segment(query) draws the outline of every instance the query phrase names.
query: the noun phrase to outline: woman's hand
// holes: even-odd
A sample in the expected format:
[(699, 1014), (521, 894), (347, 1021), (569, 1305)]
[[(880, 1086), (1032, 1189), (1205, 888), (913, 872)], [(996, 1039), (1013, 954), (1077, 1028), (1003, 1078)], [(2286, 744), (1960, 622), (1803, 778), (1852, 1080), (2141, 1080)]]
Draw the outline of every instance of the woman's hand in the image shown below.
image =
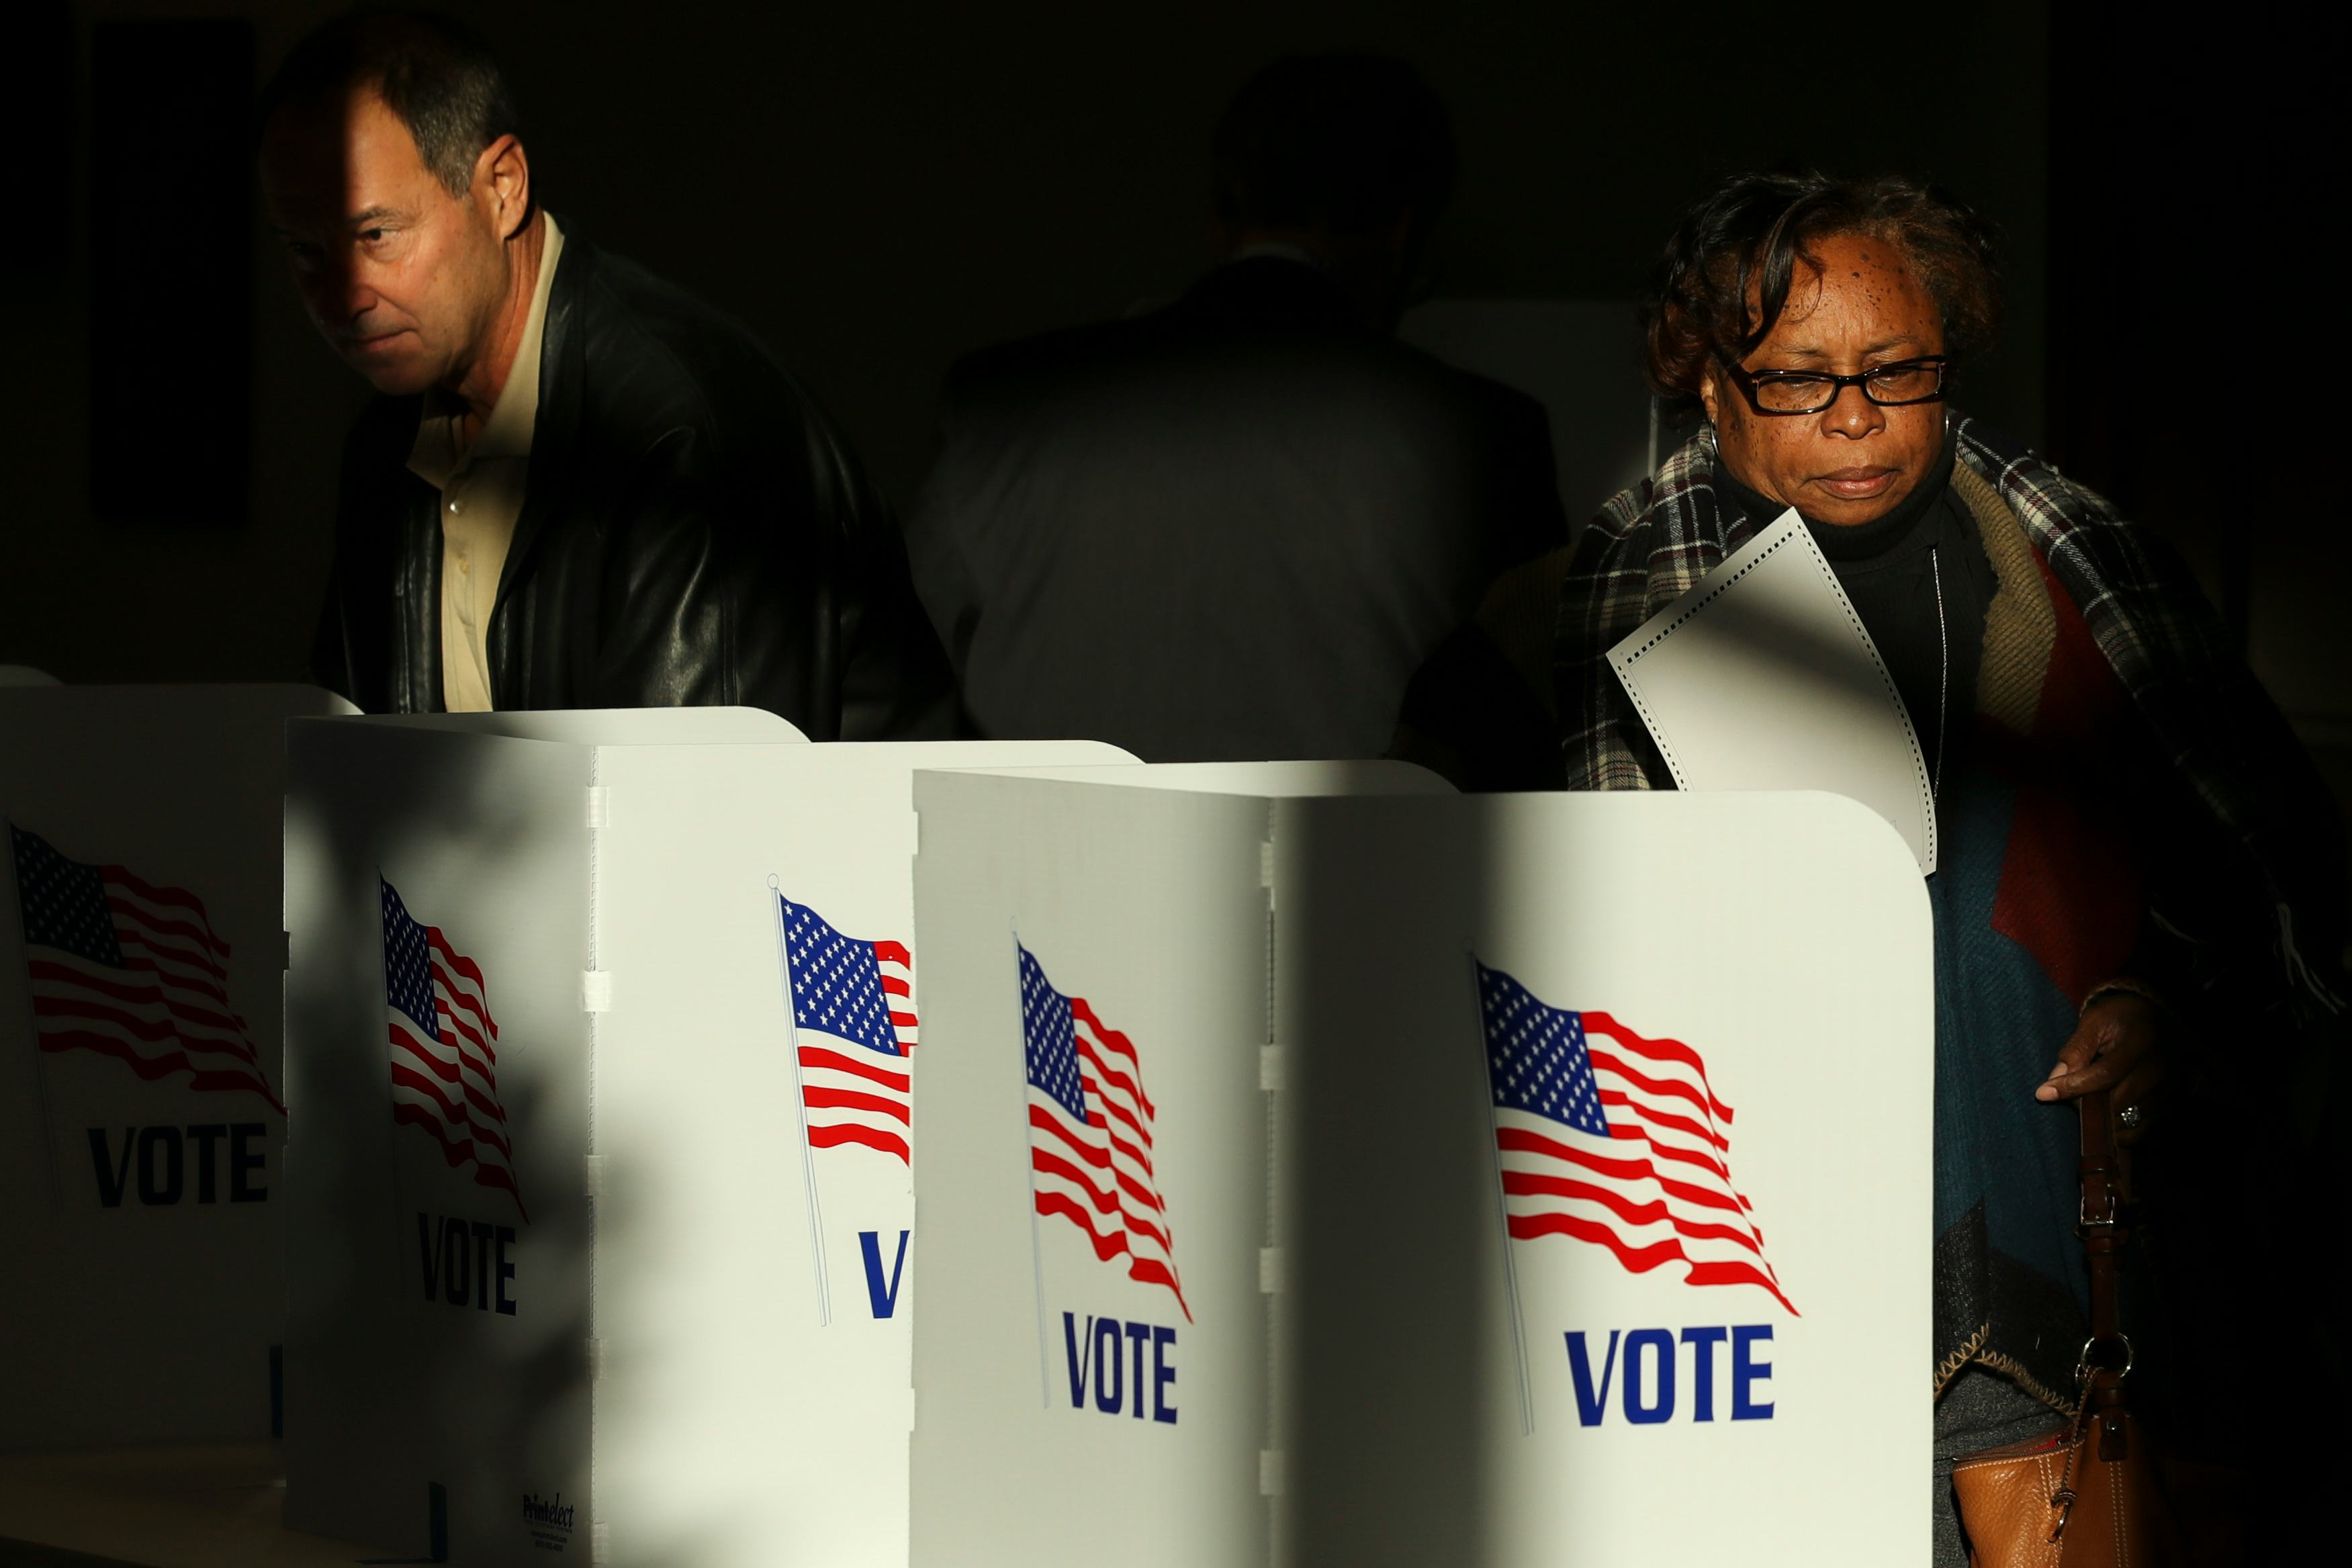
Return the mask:
[(2151, 998), (2131, 992), (2113, 991), (2098, 998), (2085, 1012), (2061, 1051), (2056, 1065), (2034, 1092), (2036, 1100), (2051, 1103), (2107, 1088), (2117, 1125), (2117, 1141), (2126, 1145), (2137, 1142), (2147, 1127), (2146, 1102), (2160, 1084), (2167, 1070), (2159, 1044), (2160, 1012)]

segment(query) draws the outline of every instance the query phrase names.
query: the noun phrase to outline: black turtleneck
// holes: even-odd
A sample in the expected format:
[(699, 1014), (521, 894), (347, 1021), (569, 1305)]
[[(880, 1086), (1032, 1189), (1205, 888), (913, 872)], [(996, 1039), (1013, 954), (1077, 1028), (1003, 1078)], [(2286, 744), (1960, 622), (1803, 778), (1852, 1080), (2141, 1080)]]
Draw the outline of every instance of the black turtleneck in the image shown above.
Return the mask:
[[(1972, 516), (1949, 482), (1954, 450), (1948, 439), (1927, 476), (1885, 516), (1858, 526), (1826, 525), (1807, 517), (1808, 527), (1884, 659), (1913, 723), (1932, 778), (1939, 778), (1946, 747), (1958, 756), (1971, 731), (1986, 612), (1997, 582)], [(1761, 528), (1787, 509), (1750, 489), (1718, 461), (1716, 479), (1722, 504)]]

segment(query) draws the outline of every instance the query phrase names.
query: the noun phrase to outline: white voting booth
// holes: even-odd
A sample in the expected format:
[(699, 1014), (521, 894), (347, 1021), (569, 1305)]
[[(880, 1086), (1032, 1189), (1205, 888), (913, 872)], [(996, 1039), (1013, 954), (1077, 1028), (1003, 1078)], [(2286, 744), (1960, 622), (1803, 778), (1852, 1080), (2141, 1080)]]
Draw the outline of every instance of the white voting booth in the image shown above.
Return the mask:
[(916, 768), (1129, 762), (1097, 743), (807, 745), (769, 716), (709, 711), (662, 716), (514, 715), (296, 725), (287, 823), (290, 1095), (287, 1521), (296, 1527), (469, 1565), (587, 1562), (700, 1568), (905, 1563), (913, 1225), (910, 1089), (922, 1079), (909, 875)]
[(1202, 778), (1129, 769), (1125, 788), (1055, 775), (920, 774), (916, 904), (924, 1028), (911, 1554), (916, 1568), (997, 1565), (1452, 1564), (1499, 1568), (1909, 1562), (1924, 1552), (1932, 1068), (1929, 908), (1902, 838), (1859, 805), (1827, 794), (1429, 797), (1366, 777), (1355, 790), (1302, 789), (1273, 769)]
[(0, 1176), (13, 1197), (0, 1207), (0, 1255), (9, 1260), (0, 1317), (0, 1449), (267, 1437), (272, 1427), (273, 1355), (282, 1333), (280, 1149), (285, 1134), (278, 998), (283, 963), (278, 921), (285, 720), (352, 710), (328, 693), (299, 685), (68, 687), (12, 683), (0, 691), (0, 811), (9, 845), (0, 855)]

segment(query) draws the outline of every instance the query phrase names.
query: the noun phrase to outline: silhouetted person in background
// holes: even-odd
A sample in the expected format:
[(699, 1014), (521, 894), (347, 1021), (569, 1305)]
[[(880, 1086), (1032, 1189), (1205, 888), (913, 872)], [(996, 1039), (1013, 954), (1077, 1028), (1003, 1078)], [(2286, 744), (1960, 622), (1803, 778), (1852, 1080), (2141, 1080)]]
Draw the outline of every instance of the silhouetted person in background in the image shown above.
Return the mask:
[(331, 345), (381, 392), (349, 437), (341, 480), (336, 563), (315, 659), (319, 678), (373, 712), (742, 704), (779, 712), (814, 738), (945, 735), (955, 726), (950, 675), (911, 591), (894, 524), (835, 427), (740, 324), (563, 229), (537, 202), (515, 109), (499, 66), (472, 34), (436, 16), (380, 13), (339, 17), (298, 44), (263, 95), (261, 162), (265, 196), (308, 311)]
[(1154, 760), (1377, 756), (1389, 738), (1404, 685), (1418, 661), (1467, 613), (1496, 570), (1563, 540), (1544, 410), (1526, 396), (1448, 367), (1391, 336), (1454, 168), (1454, 149), (1444, 108), (1409, 68), (1369, 55), (1329, 55), (1277, 61), (1241, 89), (1215, 132), (1215, 209), (1231, 257), (1166, 309), (1127, 321), (1059, 332), (969, 356), (950, 373), (943, 394), (943, 451), (908, 534), (919, 589), (957, 667), (974, 721), (990, 736), (1100, 737)]

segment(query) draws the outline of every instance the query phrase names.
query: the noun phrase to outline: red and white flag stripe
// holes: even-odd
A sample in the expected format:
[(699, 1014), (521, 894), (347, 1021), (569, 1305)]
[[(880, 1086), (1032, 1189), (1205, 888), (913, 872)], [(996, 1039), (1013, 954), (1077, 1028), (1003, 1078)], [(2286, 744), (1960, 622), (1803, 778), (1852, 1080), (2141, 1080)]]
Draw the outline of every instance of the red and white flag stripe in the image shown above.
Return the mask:
[(888, 940), (876, 940), (873, 945), (882, 987), (889, 1007), (889, 1020), (902, 1049), (910, 1056), (918, 1043), (918, 1019), (914, 1004), (912, 954), (903, 943)]
[(1731, 1182), (1727, 1160), (1733, 1111), (1713, 1094), (1698, 1055), (1680, 1041), (1645, 1038), (1601, 1011), (1580, 1013), (1592, 1073), (1611, 1134), (1601, 1137), (1538, 1113), (1497, 1106), (1496, 1115), (1508, 1232), (1517, 1239), (1562, 1234), (1605, 1247), (1630, 1270), (1642, 1273), (1666, 1262), (1683, 1262), (1694, 1285), (1747, 1283), (1762, 1286), (1795, 1313), (1764, 1253), (1764, 1239), (1747, 1198)]
[[(386, 884), (386, 964), (392, 992), (386, 1002), (393, 1113), (396, 1124), (416, 1127), (435, 1139), (450, 1167), (473, 1164), (477, 1183), (508, 1191), (525, 1218), (508, 1117), (500, 1101), (497, 1077), (498, 1024), (491, 1010), (483, 972), (473, 960), (457, 951), (440, 929), (414, 920)], [(428, 1032), (399, 1005), (403, 996), (417, 1000), (413, 986), (421, 962), (428, 977), (434, 1019)]]
[(911, 1055), (917, 1041), (917, 1016), (913, 1007), (912, 956), (905, 944), (878, 939), (872, 944), (891, 1029), (906, 1054), (894, 1059), (853, 1044), (810, 1043), (825, 1038), (814, 1028), (801, 1030), (798, 1056), (809, 1145), (815, 1149), (856, 1145), (873, 1148), (911, 1165)]
[(70, 951), (27, 942), (27, 976), (39, 1048), (46, 1052), (84, 1051), (115, 1058), (148, 1082), (185, 1072), (194, 1090), (252, 1092), (282, 1115), (285, 1108), (269, 1087), (247, 1019), (234, 1010), (227, 997), (230, 944), (214, 932), (203, 901), (187, 890), (152, 883), (117, 864), (100, 868), (112, 930), (123, 961), (121, 968)]
[(1169, 1287), (1190, 1319), (1176, 1267), (1167, 1212), (1153, 1166), (1155, 1109), (1142, 1086), (1139, 1059), (1129, 1036), (1103, 1025), (1084, 998), (1068, 998), (1087, 1118), (1079, 1124), (1053, 1095), (1033, 1085), (1027, 1090), (1036, 1212), (1067, 1218), (1087, 1234), (1099, 1260), (1128, 1253), (1129, 1278)]

